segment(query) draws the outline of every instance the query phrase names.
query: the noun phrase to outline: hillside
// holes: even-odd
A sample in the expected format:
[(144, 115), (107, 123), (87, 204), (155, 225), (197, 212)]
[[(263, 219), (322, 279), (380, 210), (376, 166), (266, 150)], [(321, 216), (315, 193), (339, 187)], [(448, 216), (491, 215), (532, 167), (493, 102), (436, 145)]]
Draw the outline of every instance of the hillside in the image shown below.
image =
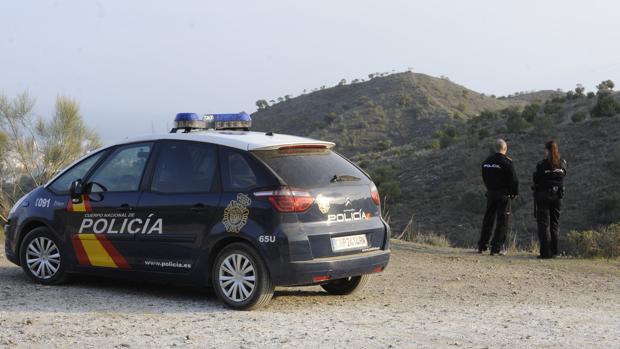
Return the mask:
[(349, 155), (387, 149), (391, 146), (397, 146), (411, 143), (424, 144), (429, 141), (434, 131), (446, 122), (468, 119), (484, 110), (497, 110), (515, 105), (524, 105), (522, 100), (499, 100), (476, 92), (454, 83), (444, 78), (437, 78), (422, 74), (406, 72), (380, 77), (376, 77), (368, 81), (328, 88), (300, 96), (272, 105), (253, 114), (254, 129), (268, 131), (298, 134), (338, 142), (340, 152)]
[[(272, 106), (253, 115), (258, 128), (331, 140), (338, 144), (337, 149), (371, 173), (383, 196), (387, 196), (387, 205), (393, 230), (398, 234), (412, 218), (414, 231), (445, 234), (458, 245), (473, 245), (477, 238), (485, 203), (484, 190), (480, 176), (479, 163), (489, 154), (489, 145), (499, 136), (509, 141), (509, 155), (514, 159), (521, 183), (521, 195), (513, 204), (513, 219), (510, 238), (519, 245), (526, 246), (536, 239), (531, 191), (531, 174), (536, 164), (544, 155), (543, 143), (552, 138), (559, 141), (563, 156), (568, 162), (567, 193), (562, 216), (562, 235), (573, 229), (587, 229), (620, 220), (620, 184), (616, 180), (620, 172), (620, 123), (618, 117), (594, 117), (589, 114), (597, 102), (597, 97), (575, 96), (568, 98), (556, 91), (544, 91), (497, 99), (487, 97), (446, 80), (410, 73), (402, 73), (358, 84), (336, 87), (301, 96)], [(412, 99), (407, 108), (398, 103), (403, 96), (408, 96)], [(327, 122), (329, 113), (339, 113), (333, 121)], [(275, 122), (276, 118), (282, 118), (283, 122)]]

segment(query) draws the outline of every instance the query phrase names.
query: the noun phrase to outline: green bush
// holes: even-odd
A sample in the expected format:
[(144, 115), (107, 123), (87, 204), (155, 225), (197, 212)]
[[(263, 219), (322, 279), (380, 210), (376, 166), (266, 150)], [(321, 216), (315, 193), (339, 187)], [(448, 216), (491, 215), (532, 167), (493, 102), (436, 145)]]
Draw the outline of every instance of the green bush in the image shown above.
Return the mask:
[(547, 102), (544, 107), (543, 110), (543, 111), (545, 115), (549, 115), (558, 114), (562, 109), (562, 104), (558, 103), (551, 103)]
[(576, 123), (583, 121), (587, 118), (587, 113), (583, 112), (577, 112), (571, 116), (571, 120)]
[(387, 180), (382, 183), (378, 186), (378, 190), (383, 197), (388, 197), (389, 201), (393, 203), (401, 198), (401, 192), (400, 183), (396, 180)]
[(526, 130), (531, 126), (529, 122), (521, 116), (519, 115), (516, 115), (509, 117), (507, 121), (506, 122), (506, 127), (509, 132), (513, 133), (517, 133), (522, 132)]
[(391, 140), (387, 139), (385, 140), (383, 140), (378, 143), (376, 149), (379, 151), (384, 151), (390, 148), (392, 144)]
[(525, 120), (529, 122), (533, 122), (541, 108), (539, 104), (533, 103), (534, 104), (527, 105), (523, 110), (521, 114), (521, 115)]
[(592, 115), (596, 117), (608, 117), (613, 116), (620, 113), (620, 103), (618, 103), (612, 94), (608, 93), (603, 93), (598, 96), (597, 103), (592, 110)]
[(597, 257), (616, 258), (620, 256), (620, 224), (613, 224), (597, 230), (575, 231), (570, 231), (567, 236), (570, 247), (573, 253), (579, 256), (589, 258)]
[(441, 145), (440, 146), (440, 141), (437, 139), (433, 139), (432, 142), (431, 140), (427, 146), (428, 149), (435, 150), (440, 149)]

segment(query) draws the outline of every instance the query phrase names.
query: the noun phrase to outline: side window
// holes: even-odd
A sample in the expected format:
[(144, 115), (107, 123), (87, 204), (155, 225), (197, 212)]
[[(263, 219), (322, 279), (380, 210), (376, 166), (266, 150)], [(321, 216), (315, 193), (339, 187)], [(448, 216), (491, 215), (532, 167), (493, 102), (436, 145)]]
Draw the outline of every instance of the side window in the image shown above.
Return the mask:
[(153, 176), (151, 187), (151, 191), (163, 193), (203, 193), (213, 191), (216, 182), (217, 166), (217, 149), (215, 145), (193, 142), (167, 142), (162, 144), (159, 153)]
[(221, 147), (220, 158), (222, 162), (221, 166), (223, 186), (224, 191), (246, 191), (258, 188), (277, 184), (273, 175), (268, 171), (246, 152), (244, 152), (231, 148)]
[(142, 143), (140, 144), (133, 144), (121, 147), (115, 150), (95, 172), (88, 181), (95, 184), (93, 184), (91, 191), (94, 192), (108, 191), (112, 192), (129, 191), (137, 191), (152, 147), (152, 143)]
[(92, 167), (101, 157), (104, 153), (104, 151), (99, 151), (101, 152), (96, 153), (80, 162), (64, 173), (53, 182), (50, 187), (54, 192), (61, 193), (67, 193), (69, 189), (72, 182), (78, 179), (82, 179), (88, 172)]

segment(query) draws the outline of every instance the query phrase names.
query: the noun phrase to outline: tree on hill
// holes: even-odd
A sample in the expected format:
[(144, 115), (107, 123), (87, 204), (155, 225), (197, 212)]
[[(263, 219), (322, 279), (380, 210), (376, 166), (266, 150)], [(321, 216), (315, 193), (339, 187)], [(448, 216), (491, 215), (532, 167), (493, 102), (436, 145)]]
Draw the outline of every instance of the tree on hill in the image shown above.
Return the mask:
[(620, 103), (614, 98), (613, 93), (614, 83), (610, 80), (606, 80), (597, 85), (598, 92), (597, 93), (597, 103), (592, 110), (592, 115), (598, 117), (608, 117), (613, 116), (620, 113)]
[(269, 108), (269, 103), (264, 99), (260, 99), (255, 102), (256, 105), (259, 110), (266, 109), (268, 106)]
[(34, 188), (46, 182), (59, 171), (89, 151), (100, 146), (100, 142), (96, 133), (85, 125), (79, 111), (78, 103), (67, 97), (59, 96), (56, 101), (55, 113), (50, 120), (33, 117), (32, 112), (35, 102), (27, 93), (23, 93), (12, 99), (0, 94), (0, 172), (2, 180), (0, 188), (0, 218), (5, 219), (7, 211), (19, 198)]

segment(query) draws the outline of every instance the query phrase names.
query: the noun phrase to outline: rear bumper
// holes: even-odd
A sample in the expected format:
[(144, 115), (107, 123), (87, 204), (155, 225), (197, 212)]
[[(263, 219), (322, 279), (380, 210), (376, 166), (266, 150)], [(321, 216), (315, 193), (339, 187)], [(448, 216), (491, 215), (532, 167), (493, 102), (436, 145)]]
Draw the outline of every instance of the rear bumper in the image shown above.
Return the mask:
[(351, 255), (315, 259), (304, 261), (289, 262), (281, 268), (285, 271), (278, 278), (273, 280), (276, 286), (282, 286), (307, 285), (318, 283), (314, 278), (317, 277), (327, 277), (331, 280), (374, 273), (382, 271), (388, 265), (390, 256), (390, 250), (378, 250), (374, 251)]

